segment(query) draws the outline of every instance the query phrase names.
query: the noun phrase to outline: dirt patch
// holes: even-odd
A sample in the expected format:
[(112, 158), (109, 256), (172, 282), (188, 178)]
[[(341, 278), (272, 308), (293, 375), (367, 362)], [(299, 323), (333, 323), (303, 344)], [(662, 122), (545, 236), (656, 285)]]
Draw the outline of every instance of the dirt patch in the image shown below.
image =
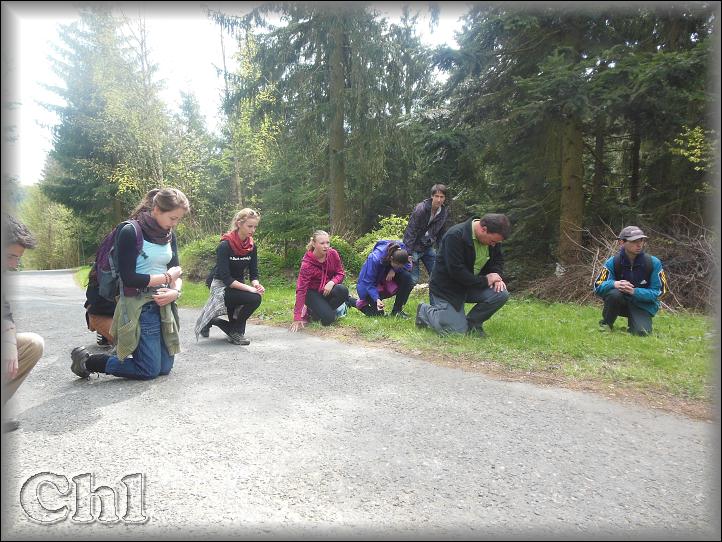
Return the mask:
[[(514, 382), (523, 382), (550, 387), (557, 387), (592, 393), (629, 405), (637, 405), (685, 416), (696, 420), (711, 421), (715, 419), (714, 406), (710, 401), (684, 399), (660, 390), (635, 388), (627, 385), (591, 380), (581, 380), (552, 373), (514, 370), (492, 361), (467, 360), (462, 356), (428, 352), (406, 347), (392, 340), (366, 340), (353, 328), (331, 326), (322, 330), (307, 326), (303, 332), (321, 337), (330, 338), (369, 348), (384, 348), (409, 356), (413, 356), (438, 365), (482, 374), (500, 380)], [(271, 320), (255, 320), (255, 323), (280, 327), (289, 327)]]

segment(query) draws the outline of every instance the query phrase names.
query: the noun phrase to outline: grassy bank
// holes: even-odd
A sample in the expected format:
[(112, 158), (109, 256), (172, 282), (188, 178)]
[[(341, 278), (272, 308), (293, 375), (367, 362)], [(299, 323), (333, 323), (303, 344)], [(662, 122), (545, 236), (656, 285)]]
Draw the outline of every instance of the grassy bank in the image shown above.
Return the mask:
[[(416, 329), (413, 317), (405, 321), (387, 318), (368, 318), (354, 310), (325, 332), (337, 338), (358, 339), (430, 359), (462, 361), (468, 365), (489, 368), (492, 372), (507, 371), (511, 376), (528, 374), (543, 375), (552, 381), (558, 379), (566, 385), (575, 382), (597, 383), (597, 388), (606, 387), (664, 394), (683, 401), (711, 401), (710, 379), (712, 372), (712, 322), (704, 316), (688, 314), (671, 314), (662, 310), (654, 319), (654, 334), (649, 337), (634, 337), (621, 330), (627, 319), (619, 319), (615, 333), (600, 333), (598, 328), (601, 306), (582, 306), (574, 304), (549, 303), (513, 297), (500, 311), (485, 324), (486, 338), (459, 336), (440, 337), (429, 329)], [(253, 317), (269, 324), (286, 325), (291, 324), (295, 290), (290, 285), (268, 287), (262, 305)], [(185, 281), (180, 306), (201, 307), (207, 299), (208, 291), (204, 284)], [(418, 303), (428, 299), (425, 295), (412, 294), (405, 311), (414, 316)], [(313, 323), (308, 329), (320, 332), (321, 326)]]

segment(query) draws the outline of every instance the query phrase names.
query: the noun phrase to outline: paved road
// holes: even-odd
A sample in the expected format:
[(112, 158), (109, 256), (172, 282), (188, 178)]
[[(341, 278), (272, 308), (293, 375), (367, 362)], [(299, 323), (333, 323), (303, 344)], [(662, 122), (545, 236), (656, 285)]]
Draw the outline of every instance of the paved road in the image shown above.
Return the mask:
[[(47, 353), (10, 403), (23, 426), (4, 438), (4, 538), (197, 538), (214, 536), (257, 537), (449, 537), (460, 538), (523, 537), (719, 538), (719, 493), (718, 430), (713, 424), (619, 404), (577, 392), (493, 380), (479, 374), (441, 367), (382, 349), (368, 349), (266, 326), (249, 326), (250, 347), (230, 346), (214, 328), (209, 339), (196, 344), (191, 331), (198, 310), (182, 310), (183, 349), (170, 376), (145, 383), (107, 376), (80, 381), (69, 370), (70, 347), (91, 342), (94, 336), (84, 329), (82, 293), (68, 272), (19, 273), (11, 298), (20, 330), (43, 330)], [(116, 523), (92, 521), (100, 512), (99, 497), (90, 510), (88, 491), (104, 485), (119, 496)], [(112, 519), (114, 509), (108, 503), (102, 512)]]

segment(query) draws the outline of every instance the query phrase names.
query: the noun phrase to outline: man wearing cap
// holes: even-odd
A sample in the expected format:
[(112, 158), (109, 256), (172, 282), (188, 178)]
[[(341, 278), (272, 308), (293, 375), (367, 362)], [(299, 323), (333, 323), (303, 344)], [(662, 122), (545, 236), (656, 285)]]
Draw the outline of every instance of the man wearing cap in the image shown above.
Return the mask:
[(645, 241), (647, 237), (638, 226), (628, 226), (622, 229), (618, 237), (620, 246), (619, 252), (606, 261), (594, 284), (594, 293), (604, 299), (603, 317), (599, 324), (602, 331), (612, 330), (614, 322), (618, 316), (628, 317), (628, 331), (633, 334), (643, 336), (650, 334), (652, 330), (652, 318), (659, 309), (659, 300), (668, 290), (667, 279), (659, 259), (644, 252)]

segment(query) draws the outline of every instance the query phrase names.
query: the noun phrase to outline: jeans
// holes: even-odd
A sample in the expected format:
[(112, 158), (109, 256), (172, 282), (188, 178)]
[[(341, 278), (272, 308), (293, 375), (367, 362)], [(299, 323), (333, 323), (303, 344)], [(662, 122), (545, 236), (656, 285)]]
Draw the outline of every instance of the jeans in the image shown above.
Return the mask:
[(107, 362), (105, 372), (115, 376), (141, 380), (148, 380), (153, 379), (160, 375), (166, 375), (170, 373), (174, 362), (174, 356), (169, 355), (164, 342), (161, 331), (160, 308), (155, 302), (149, 302), (142, 307), (139, 319), (140, 331), (140, 338), (139, 343), (133, 354), (121, 362), (117, 356), (111, 356)]
[(432, 245), (420, 252), (412, 252), (412, 258), (413, 266), (410, 273), (412, 278), (412, 286), (418, 283), (420, 275), (420, 262), (424, 262), (423, 263), (430, 278), (435, 262), (436, 256), (436, 252)]

